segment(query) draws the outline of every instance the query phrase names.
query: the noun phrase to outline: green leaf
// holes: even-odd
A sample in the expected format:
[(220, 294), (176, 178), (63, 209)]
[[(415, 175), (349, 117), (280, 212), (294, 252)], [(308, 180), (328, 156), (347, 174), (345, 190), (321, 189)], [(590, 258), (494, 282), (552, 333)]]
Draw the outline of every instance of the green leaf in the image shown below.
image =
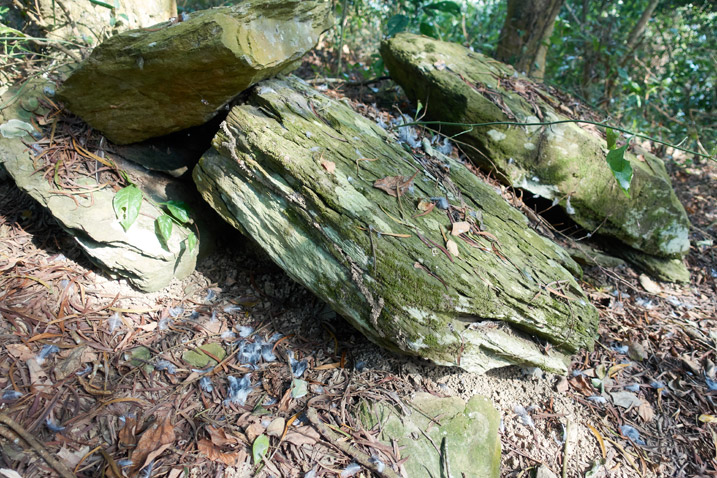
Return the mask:
[(102, 1), (98, 0), (89, 0), (90, 3), (110, 9), (113, 9), (116, 8), (112, 5)]
[(607, 143), (607, 147), (610, 151), (611, 150), (615, 149), (617, 139), (619, 138), (619, 132), (616, 131), (610, 128), (606, 128)]
[(300, 398), (304, 396), (308, 393), (307, 383), (305, 380), (293, 378), (291, 388), (291, 394), (292, 398)]
[(461, 16), (461, 9), (460, 5), (455, 2), (451, 1), (440, 1), (424, 6), (423, 8), (425, 12), (439, 11), (457, 16)]
[(125, 231), (127, 231), (137, 218), (140, 210), (142, 199), (142, 192), (134, 185), (130, 185), (118, 191), (113, 200), (113, 205), (116, 215)]
[(429, 23), (427, 22), (421, 22), (419, 28), (420, 33), (427, 36), (434, 38), (438, 38), (438, 33), (435, 27)]
[(625, 194), (629, 197), (629, 190), (633, 173), (633, 169), (629, 161), (624, 158), (624, 154), (629, 144), (626, 144), (619, 148), (609, 151), (607, 155), (606, 160), (619, 186)]
[(400, 32), (404, 31), (409, 23), (409, 19), (406, 15), (398, 14), (393, 16), (388, 20), (387, 25), (387, 36), (391, 37)]
[(189, 214), (190, 210), (188, 205), (181, 201), (173, 201), (175, 200), (164, 203), (172, 217), (173, 217), (178, 221), (183, 224), (189, 222), (190, 218)]
[(193, 233), (195, 232), (189, 232), (189, 233), (186, 239), (187, 240), (187, 244), (189, 251), (194, 251), (196, 247), (197, 243), (197, 239), (195, 234)]
[(171, 217), (165, 214), (158, 217), (155, 221), (156, 226), (164, 243), (168, 244), (171, 237), (173, 224)]
[(253, 460), (255, 465), (259, 463), (266, 454), (269, 448), (269, 437), (263, 434), (256, 438), (252, 446), (252, 454)]

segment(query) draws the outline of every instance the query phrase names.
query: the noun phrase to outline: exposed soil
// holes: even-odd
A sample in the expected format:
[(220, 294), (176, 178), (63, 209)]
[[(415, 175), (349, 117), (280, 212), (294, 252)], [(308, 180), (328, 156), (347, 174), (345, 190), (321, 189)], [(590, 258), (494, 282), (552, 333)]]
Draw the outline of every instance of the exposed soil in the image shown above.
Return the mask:
[[(365, 452), (400, 470), (401, 450), (381, 448), (374, 443), (375, 431), (362, 430), (350, 413), (363, 400), (381, 400), (395, 404), (417, 391), (468, 398), (476, 393), (490, 398), (502, 417), (502, 477), (520, 477), (541, 466), (568, 477), (676, 477), (717, 476), (716, 357), (717, 331), (716, 183), (717, 167), (709, 163), (691, 167), (672, 167), (675, 187), (694, 224), (691, 253), (687, 258), (693, 281), (687, 286), (649, 283), (631, 268), (586, 270), (583, 285), (601, 315), (600, 338), (593, 351), (576, 356), (567, 378), (511, 367), (481, 376), (389, 354), (370, 343), (301, 286), (297, 285), (238, 234), (229, 236), (189, 277), (153, 294), (138, 294), (122, 280), (109, 279), (83, 257), (73, 240), (57, 227), (49, 215), (8, 181), (0, 186), (0, 415), (13, 420), (0, 426), (0, 468), (11, 468), (26, 477), (54, 476), (63, 471), (41, 459), (41, 449), (58, 458), (78, 476), (130, 476), (148, 471), (157, 477), (202, 476), (337, 476), (354, 460), (317, 432), (304, 412), (312, 408)], [(370, 117), (410, 108), (389, 83), (337, 89), (341, 83), (319, 88), (329, 95), (348, 96), (356, 110)], [(222, 343), (228, 354), (208, 367), (189, 367), (181, 357), (187, 351), (208, 342)], [(262, 360), (253, 368), (238, 358), (241, 343), (271, 342), (276, 361)], [(302, 375), (308, 393), (294, 399), (290, 353), (309, 367)], [(251, 390), (245, 400), (227, 400), (230, 376), (239, 379), (251, 373)], [(251, 443), (263, 433), (270, 434), (270, 447), (260, 468), (253, 466)], [(26, 432), (38, 439), (36, 447), (14, 436)], [(149, 356), (131, 355), (139, 345), (149, 348)], [(510, 190), (501, 188), (509, 202), (520, 203)], [(374, 476), (364, 468), (356, 476)]]

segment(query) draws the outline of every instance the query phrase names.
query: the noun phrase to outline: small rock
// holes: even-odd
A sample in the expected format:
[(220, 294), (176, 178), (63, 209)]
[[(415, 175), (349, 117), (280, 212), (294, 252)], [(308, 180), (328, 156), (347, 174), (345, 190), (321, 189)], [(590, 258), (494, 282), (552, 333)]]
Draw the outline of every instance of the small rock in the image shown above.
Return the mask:
[(273, 420), (269, 425), (266, 430), (266, 434), (269, 436), (280, 437), (283, 433), (285, 426), (285, 418), (280, 417)]
[(628, 357), (633, 360), (641, 362), (647, 358), (647, 353), (643, 345), (637, 342), (631, 342), (628, 347)]
[(544, 465), (540, 465), (536, 470), (535, 478), (557, 478), (557, 475), (552, 471)]
[(566, 377), (560, 377), (557, 382), (556, 381), (555, 388), (556, 392), (561, 393), (565, 393), (568, 391), (569, 387), (569, 383)]
[(648, 292), (654, 294), (658, 294), (662, 292), (662, 287), (645, 274), (641, 274), (639, 277), (639, 281), (643, 288)]

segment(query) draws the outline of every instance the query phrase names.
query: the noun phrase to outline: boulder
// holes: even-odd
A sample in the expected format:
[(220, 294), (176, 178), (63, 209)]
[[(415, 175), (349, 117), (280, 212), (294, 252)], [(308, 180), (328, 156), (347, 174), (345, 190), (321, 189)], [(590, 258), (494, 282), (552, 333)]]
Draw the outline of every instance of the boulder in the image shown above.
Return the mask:
[[(49, 124), (44, 134), (31, 126), (38, 123), (37, 117), (46, 111), (38, 99), (42, 97), (47, 81), (34, 81), (24, 86), (17, 101), (0, 113), (0, 163), (14, 180), (18, 187), (47, 208), (57, 221), (79, 244), (88, 257), (111, 275), (124, 277), (134, 286), (143, 291), (154, 291), (166, 286), (173, 277), (184, 278), (194, 270), (199, 246), (190, 247), (187, 236), (198, 231), (194, 226), (199, 223), (200, 246), (204, 247), (211, 244), (210, 228), (201, 225), (211, 211), (207, 211), (195, 191), (176, 180), (147, 170), (120, 158), (111, 158), (117, 167), (124, 171), (150, 201), (143, 199), (138, 219), (125, 231), (119, 222), (113, 207), (115, 189), (107, 184), (99, 184), (93, 175), (79, 175), (74, 179), (77, 189), (58, 189), (51, 176), (38, 171), (46, 154), (47, 141), (39, 142), (39, 138), (51, 136)], [(158, 204), (169, 200), (188, 203), (195, 225), (185, 226), (174, 224), (169, 241), (161, 241), (155, 229), (155, 219), (163, 213)], [(19, 88), (12, 88), (2, 99), (3, 105), (18, 93)], [(57, 164), (56, 171), (63, 165)]]
[(68, 108), (116, 144), (126, 144), (164, 135), (205, 123), (211, 119), (242, 91), (254, 83), (297, 65), (300, 58), (317, 43), (319, 35), (331, 26), (330, 2), (323, 0), (302, 1), (294, 0), (246, 0), (234, 6), (195, 12), (181, 22), (171, 21), (149, 28), (130, 31), (114, 36), (97, 47), (86, 61), (68, 78), (59, 92), (59, 96)]
[(393, 136), (340, 101), (327, 98), (296, 78), (266, 80), (245, 94), (242, 103), (232, 109), (209, 149), (193, 171), (196, 185), (207, 201), (230, 223), (254, 239), (282, 269), (329, 304), (372, 341), (391, 350), (478, 372), (512, 364), (524, 364), (564, 372), (569, 355), (583, 347), (591, 347), (597, 331), (598, 314), (572, 276), (580, 269), (561, 248), (531, 230), (525, 217), (460, 163), (437, 152), (406, 152)]
[[(641, 154), (625, 153), (634, 170), (629, 198), (621, 191), (606, 162), (606, 141), (595, 126), (569, 122), (549, 125), (521, 126), (500, 124), (504, 122), (541, 123), (574, 119), (575, 115), (542, 86), (516, 74), (511, 67), (455, 44), (411, 34), (400, 34), (382, 44), (381, 53), (393, 79), (402, 86), (409, 98), (426, 104), (428, 119), (452, 123), (440, 127), (442, 131), (453, 134), (465, 131), (459, 138), (468, 144), (464, 151), (480, 166), (495, 172), (497, 177), (507, 184), (559, 203), (575, 222), (589, 231), (613, 237), (642, 252), (664, 258), (682, 258), (689, 250), (688, 232), (690, 225), (684, 209), (675, 195), (662, 161), (649, 153)], [(471, 127), (463, 124), (491, 122), (496, 124)]]
[(408, 406), (399, 411), (393, 406), (384, 402), (366, 403), (361, 404), (359, 418), (365, 429), (370, 430), (378, 425), (380, 432), (376, 438), (389, 448), (394, 446), (394, 440), (401, 451), (401, 457), (408, 459), (403, 465), (406, 472), (405, 476), (415, 477), (428, 476), (439, 477), (443, 476), (464, 477), (498, 478), (500, 474), (501, 443), (498, 434), (500, 416), (488, 399), (475, 395), (466, 402), (457, 397), (440, 398), (426, 393), (418, 393), (407, 401)]
[(23, 11), (10, 16), (14, 18), (22, 14), (23, 18), (13, 22), (20, 30), (28, 27), (22, 23), (30, 22), (30, 31), (34, 28), (40, 28), (46, 37), (53, 40), (67, 41), (83, 45), (94, 45), (100, 43), (108, 35), (126, 30), (147, 27), (177, 16), (176, 0), (161, 0), (148, 2), (144, 0), (124, 0), (120, 2), (104, 2), (107, 7), (98, 2), (84, 1), (49, 0), (18, 0), (17, 4), (23, 7)]

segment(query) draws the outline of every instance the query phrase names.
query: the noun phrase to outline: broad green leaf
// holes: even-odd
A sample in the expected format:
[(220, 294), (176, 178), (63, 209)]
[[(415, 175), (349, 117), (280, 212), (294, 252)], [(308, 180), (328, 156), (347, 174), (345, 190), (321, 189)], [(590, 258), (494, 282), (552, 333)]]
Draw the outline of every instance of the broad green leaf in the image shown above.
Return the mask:
[(438, 33), (435, 27), (429, 23), (427, 22), (421, 22), (419, 29), (421, 34), (434, 38), (438, 38)]
[(155, 221), (156, 226), (165, 244), (168, 244), (171, 237), (172, 230), (173, 224), (171, 217), (165, 214), (158, 217)]
[(252, 446), (252, 453), (253, 461), (255, 465), (259, 463), (268, 451), (269, 447), (269, 437), (263, 434), (256, 438)]
[(300, 398), (304, 396), (308, 393), (307, 383), (305, 380), (297, 379), (296, 378), (292, 380), (291, 390), (291, 394), (292, 398)]
[(619, 138), (619, 132), (616, 131), (611, 128), (606, 128), (607, 143), (607, 147), (610, 151), (611, 150), (615, 149), (617, 139)]
[(193, 233), (195, 232), (189, 232), (189, 233), (186, 239), (187, 240), (187, 244), (189, 251), (194, 251), (196, 247), (197, 243), (197, 239), (195, 234)]
[(398, 33), (403, 31), (409, 23), (409, 19), (406, 15), (398, 14), (393, 16), (388, 20), (387, 25), (387, 36), (391, 37)]
[(619, 186), (625, 194), (629, 197), (629, 190), (633, 173), (633, 169), (629, 161), (623, 157), (628, 146), (626, 143), (625, 145), (619, 148), (609, 151), (607, 155), (606, 160)]
[(34, 127), (30, 124), (20, 120), (16, 119), (10, 119), (9, 121), (1, 125), (0, 126), (0, 134), (6, 138), (23, 137), (34, 132)]
[(102, 1), (98, 0), (89, 0), (89, 2), (96, 5), (101, 6), (108, 9), (113, 9), (116, 8), (112, 5)]
[(169, 201), (164, 203), (172, 217), (173, 217), (178, 221), (183, 224), (187, 223), (190, 219), (189, 212), (190, 211), (189, 206), (185, 203), (181, 201)]
[(127, 231), (137, 218), (140, 210), (142, 199), (142, 192), (134, 185), (130, 185), (118, 191), (113, 200), (113, 205), (116, 215), (125, 231)]
[(460, 5), (455, 2), (451, 1), (440, 1), (427, 5), (423, 7), (424, 11), (428, 12), (435, 11), (439, 11), (459, 16), (461, 15), (461, 9)]

